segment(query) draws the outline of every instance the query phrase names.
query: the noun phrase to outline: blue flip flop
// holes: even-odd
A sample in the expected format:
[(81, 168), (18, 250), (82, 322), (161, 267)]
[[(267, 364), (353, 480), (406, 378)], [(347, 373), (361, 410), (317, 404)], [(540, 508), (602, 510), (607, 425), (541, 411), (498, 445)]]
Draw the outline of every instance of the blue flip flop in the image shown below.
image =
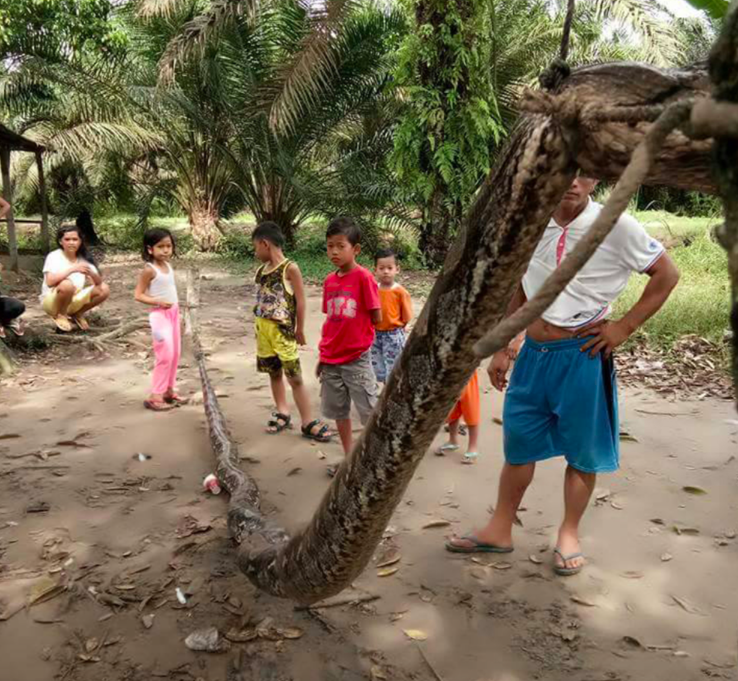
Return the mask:
[(473, 546), (465, 547), (458, 546), (449, 541), (445, 543), (446, 550), (450, 552), (467, 554), (478, 553), (496, 553), (503, 554), (513, 552), (513, 547), (503, 547), (491, 544), (487, 544), (480, 541), (472, 535), (466, 535), (459, 538), (471, 542)]
[[(556, 575), (566, 577), (573, 576), (581, 572), (584, 565), (577, 566), (579, 567), (568, 568), (557, 565), (554, 561), (553, 570)], [(554, 549), (554, 553), (559, 556), (564, 564), (568, 561), (581, 557), (584, 557), (583, 553), (579, 552), (573, 553), (565, 556), (558, 547)]]

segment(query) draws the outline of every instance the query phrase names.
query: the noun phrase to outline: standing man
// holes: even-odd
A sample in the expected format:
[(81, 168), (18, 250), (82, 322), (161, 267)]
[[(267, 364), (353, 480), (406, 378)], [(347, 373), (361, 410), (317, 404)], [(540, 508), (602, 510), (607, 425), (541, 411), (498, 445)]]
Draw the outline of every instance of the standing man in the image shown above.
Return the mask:
[[(506, 462), (501, 475), (495, 512), (486, 526), (463, 537), (453, 537), (445, 546), (452, 553), (512, 552), (512, 528), (516, 512), (532, 480), (537, 462), (564, 455), (567, 462), (564, 484), (564, 516), (554, 553), (554, 571), (563, 577), (579, 573), (584, 565), (579, 539), (579, 525), (594, 489), (597, 474), (617, 471), (619, 464), (619, 435), (616, 380), (612, 352), (663, 305), (679, 280), (679, 272), (661, 244), (650, 236), (634, 218), (624, 213), (602, 245), (542, 316), (529, 326), (505, 397), (503, 423)], [(508, 307), (508, 316), (534, 295), (567, 254), (590, 229), (603, 207), (590, 199), (598, 181), (578, 176), (562, 199), (542, 237), (519, 288)], [(626, 286), (632, 272), (644, 273), (651, 278), (638, 302), (618, 321), (607, 320), (611, 305)], [(522, 340), (517, 340), (493, 356), (488, 371), (494, 388), (504, 390), (510, 365), (517, 355)]]

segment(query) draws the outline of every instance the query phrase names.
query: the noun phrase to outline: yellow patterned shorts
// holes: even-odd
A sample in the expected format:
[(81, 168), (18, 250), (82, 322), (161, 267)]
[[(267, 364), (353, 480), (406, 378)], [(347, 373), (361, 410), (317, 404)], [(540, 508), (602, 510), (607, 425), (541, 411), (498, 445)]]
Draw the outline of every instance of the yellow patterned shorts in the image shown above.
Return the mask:
[(301, 375), (301, 369), (297, 343), (295, 339), (288, 338), (278, 323), (270, 320), (257, 317), (255, 320), (256, 326), (257, 354), (257, 371), (273, 375), (278, 375), (283, 371), (287, 377), (297, 377)]
[[(76, 291), (65, 312), (69, 315), (75, 315), (79, 310), (90, 302), (94, 286), (89, 286), (77, 291)], [(48, 315), (52, 315), (55, 307), (57, 291), (56, 286), (43, 297), (42, 304), (43, 311)]]

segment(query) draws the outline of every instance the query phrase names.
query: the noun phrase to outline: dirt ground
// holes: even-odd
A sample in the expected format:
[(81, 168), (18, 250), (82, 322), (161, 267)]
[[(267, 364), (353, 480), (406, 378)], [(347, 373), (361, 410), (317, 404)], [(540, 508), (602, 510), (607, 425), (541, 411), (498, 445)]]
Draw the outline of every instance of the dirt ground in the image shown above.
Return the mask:
[[(256, 592), (236, 569), (224, 522), (226, 499), (202, 492), (202, 479), (213, 469), (201, 406), (195, 403), (166, 414), (149, 413), (140, 406), (149, 382), (148, 336), (144, 329), (103, 355), (82, 345), (63, 346), (23, 362), (19, 375), (0, 383), (0, 681), (286, 680), (413, 679), (435, 681), (603, 681), (737, 678), (738, 598), (735, 582), (738, 559), (738, 419), (731, 403), (712, 399), (670, 401), (649, 390), (622, 390), (622, 471), (602, 478), (583, 528), (583, 546), (590, 563), (582, 575), (566, 580), (552, 576), (551, 550), (562, 507), (562, 463), (542, 464), (521, 512), (514, 553), (501, 559), (452, 556), (443, 550), (444, 536), (482, 523), (494, 499), (501, 462), (501, 397), (484, 387), (481, 459), (477, 466), (461, 466), (457, 456), (426, 456), (388, 529), (376, 559), (346, 595), (377, 599), (313, 611), (296, 611), (292, 604)], [(290, 531), (307, 522), (330, 482), (325, 465), (340, 460), (339, 444), (313, 446), (292, 431), (273, 438), (263, 431), (272, 404), (267, 383), (256, 373), (250, 314), (253, 288), (242, 280), (212, 268), (202, 283), (202, 323), (212, 377), (246, 466), (261, 486), (267, 510)], [(105, 265), (115, 295), (101, 314), (109, 321), (144, 314), (132, 301), (132, 262)], [(317, 401), (317, 383), (312, 376), (321, 319), (317, 290), (310, 289), (309, 345), (302, 355), (308, 382)], [(234, 639), (223, 653), (193, 652), (183, 642), (189, 634), (209, 626)], [(182, 391), (194, 394), (199, 386), (188, 354), (181, 367)], [(36, 327), (46, 324), (29, 292), (30, 322)], [(400, 561), (381, 568), (388, 555)]]

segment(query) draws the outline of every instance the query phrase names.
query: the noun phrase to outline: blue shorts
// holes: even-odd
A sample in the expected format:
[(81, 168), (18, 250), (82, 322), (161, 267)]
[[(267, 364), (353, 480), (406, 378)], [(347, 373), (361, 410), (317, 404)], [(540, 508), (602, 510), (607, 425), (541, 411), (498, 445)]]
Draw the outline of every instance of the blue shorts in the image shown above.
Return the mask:
[(504, 402), (503, 423), (505, 459), (511, 465), (523, 465), (563, 455), (570, 466), (586, 473), (603, 473), (617, 471), (619, 464), (619, 436), (616, 377), (612, 358), (606, 360), (600, 353), (594, 358), (579, 350), (588, 338), (578, 338), (542, 343), (526, 339), (512, 373)]
[(405, 343), (406, 338), (404, 328), (399, 328), (387, 331), (377, 331), (375, 335), (375, 339), (371, 349), (371, 360), (377, 381), (381, 383), (386, 383), (396, 362), (402, 353)]

